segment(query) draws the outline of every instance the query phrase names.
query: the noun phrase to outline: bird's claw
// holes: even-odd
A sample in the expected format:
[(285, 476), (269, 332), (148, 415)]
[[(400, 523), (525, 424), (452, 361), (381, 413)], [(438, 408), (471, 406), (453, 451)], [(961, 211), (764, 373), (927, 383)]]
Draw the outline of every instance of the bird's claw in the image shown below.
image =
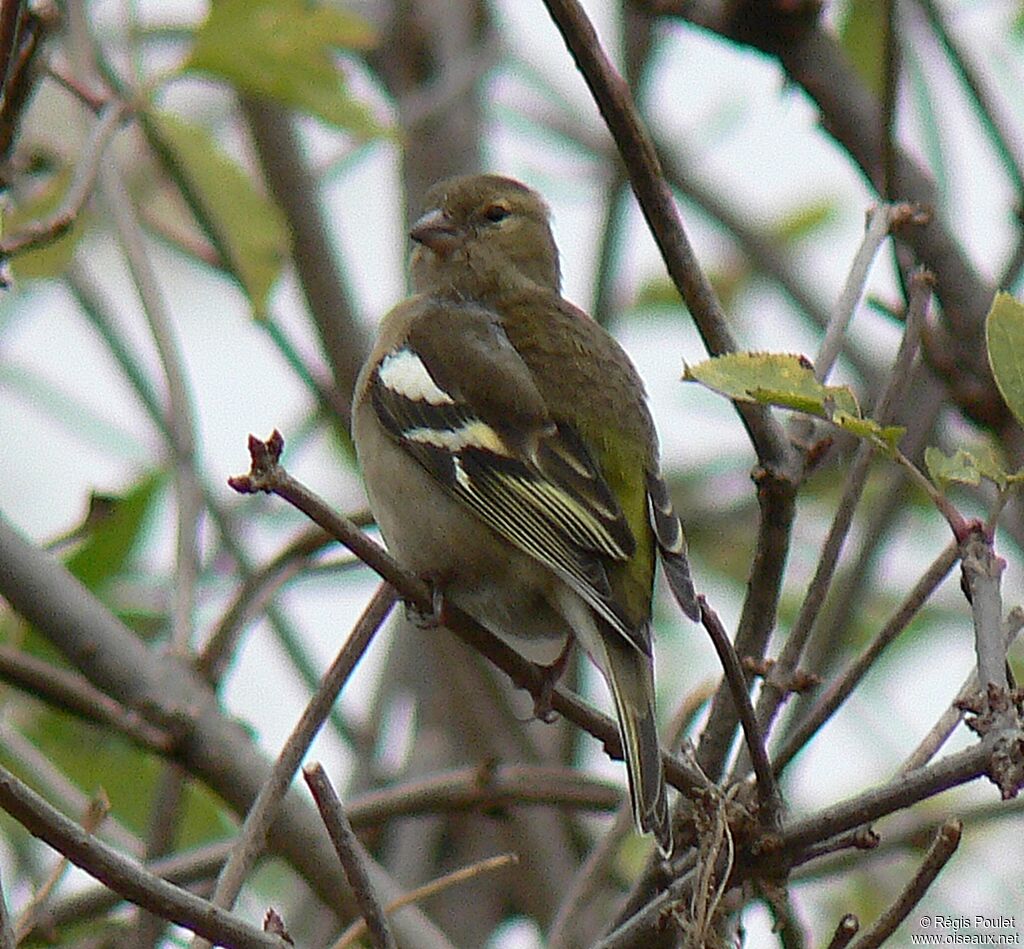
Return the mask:
[(568, 635), (565, 645), (554, 661), (547, 665), (538, 664), (538, 668), (541, 674), (541, 681), (539, 690), (534, 696), (534, 716), (539, 720), (550, 724), (557, 718), (553, 708), (553, 701), (554, 689), (566, 668), (572, 651), (573, 637)]
[(422, 609), (416, 604), (406, 601), (405, 605), (407, 618), (419, 629), (433, 629), (443, 625), (444, 611), (445, 604), (444, 597), (440, 584), (429, 578), (424, 578), (430, 586), (431, 592), (431, 608), (427, 610)]

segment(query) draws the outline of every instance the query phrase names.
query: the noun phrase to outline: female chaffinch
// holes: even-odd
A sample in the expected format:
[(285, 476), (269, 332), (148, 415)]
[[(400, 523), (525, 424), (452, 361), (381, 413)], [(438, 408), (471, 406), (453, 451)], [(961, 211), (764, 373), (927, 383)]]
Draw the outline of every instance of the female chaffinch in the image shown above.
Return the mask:
[(428, 209), (411, 229), (414, 294), (385, 315), (375, 346), (357, 381), (352, 430), (372, 510), (391, 552), (403, 566), (436, 582), (444, 596), (498, 635), (515, 641), (575, 637), (604, 675), (614, 696), (635, 822), (640, 831), (653, 833), (663, 854), (671, 853), (671, 830), (654, 707), (651, 601), (656, 557), (659, 553), (671, 587), (683, 610), (695, 620), (699, 613), (687, 563), (684, 536), (659, 471), (658, 443), (641, 380), (625, 352), (608, 332), (561, 296), (559, 262), (546, 205), (536, 193), (517, 181), (492, 174), (441, 181), (428, 192)]

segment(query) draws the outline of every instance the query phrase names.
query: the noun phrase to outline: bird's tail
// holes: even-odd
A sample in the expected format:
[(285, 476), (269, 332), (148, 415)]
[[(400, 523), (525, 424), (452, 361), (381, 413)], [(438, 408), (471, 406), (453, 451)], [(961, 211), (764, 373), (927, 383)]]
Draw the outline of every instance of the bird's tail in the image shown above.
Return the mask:
[(642, 833), (652, 833), (663, 856), (668, 859), (672, 851), (672, 836), (666, 786), (663, 771), (654, 702), (653, 666), (651, 658), (617, 636), (604, 638), (603, 645), (607, 662), (601, 664), (614, 698), (622, 741), (635, 824)]

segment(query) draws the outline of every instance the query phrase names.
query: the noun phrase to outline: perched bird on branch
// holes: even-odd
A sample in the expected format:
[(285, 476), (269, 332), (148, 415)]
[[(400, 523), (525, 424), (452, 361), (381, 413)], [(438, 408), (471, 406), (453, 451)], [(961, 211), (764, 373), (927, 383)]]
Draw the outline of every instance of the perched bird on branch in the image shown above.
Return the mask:
[(496, 634), (513, 641), (566, 638), (563, 662), (574, 637), (601, 670), (614, 696), (636, 826), (654, 835), (663, 854), (671, 853), (671, 831), (654, 704), (651, 602), (656, 558), (659, 553), (672, 589), (683, 610), (695, 620), (699, 613), (687, 562), (684, 536), (660, 474), (657, 439), (640, 377), (613, 336), (561, 296), (559, 261), (544, 200), (520, 182), (493, 174), (442, 181), (429, 191), (427, 209), (411, 229), (414, 294), (385, 315), (376, 345), (357, 382), (353, 432), (372, 510), (391, 552), (403, 566), (431, 580), (443, 595)]

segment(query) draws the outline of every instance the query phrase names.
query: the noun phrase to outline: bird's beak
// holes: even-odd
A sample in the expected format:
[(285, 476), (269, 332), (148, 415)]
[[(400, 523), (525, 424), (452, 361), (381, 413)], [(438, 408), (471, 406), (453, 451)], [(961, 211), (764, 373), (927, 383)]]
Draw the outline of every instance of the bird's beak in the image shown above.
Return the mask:
[(410, 231), (410, 237), (415, 241), (425, 246), (440, 256), (445, 257), (461, 243), (464, 237), (463, 233), (447, 216), (442, 210), (435, 208), (425, 213), (415, 222)]

